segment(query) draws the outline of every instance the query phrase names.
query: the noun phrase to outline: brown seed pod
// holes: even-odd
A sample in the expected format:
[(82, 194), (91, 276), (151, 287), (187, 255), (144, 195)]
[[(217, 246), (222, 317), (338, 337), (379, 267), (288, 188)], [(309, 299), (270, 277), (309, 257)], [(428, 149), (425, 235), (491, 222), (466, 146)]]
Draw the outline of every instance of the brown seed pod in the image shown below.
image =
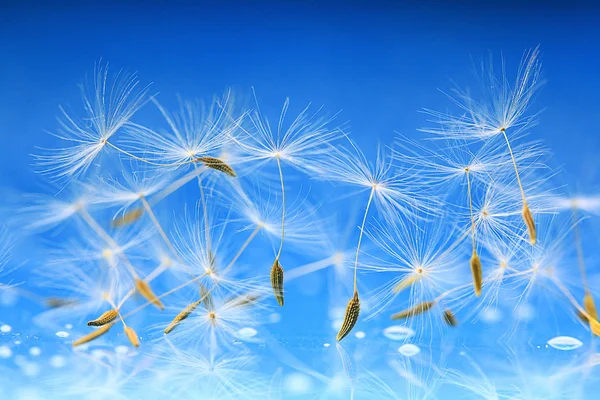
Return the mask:
[(131, 344), (136, 348), (140, 346), (140, 342), (136, 333), (133, 328), (126, 326), (125, 325), (124, 330), (124, 331)]
[(115, 219), (111, 220), (111, 225), (113, 228), (117, 228), (121, 227), (126, 226), (138, 220), (144, 213), (144, 208), (136, 208), (127, 212)]
[(447, 309), (446, 311), (445, 309), (443, 316), (444, 320), (448, 325), (453, 327), (458, 325), (458, 322), (451, 310)]
[(284, 272), (277, 258), (273, 265), (270, 273), (270, 277), (272, 286), (274, 293), (279, 305), (282, 306), (284, 305)]
[(524, 204), (522, 214), (524, 220), (528, 229), (529, 236), (531, 245), (535, 245), (537, 240), (537, 233), (535, 224), (530, 210), (527, 204)]
[(102, 314), (96, 319), (88, 322), (87, 325), (90, 326), (102, 326), (113, 321), (117, 318), (119, 314), (118, 310), (114, 309), (112, 309), (107, 311)]
[(200, 302), (201, 301), (199, 301), (190, 304), (176, 316), (164, 331), (165, 334), (168, 334), (184, 320), (199, 306)]
[(227, 164), (221, 160), (217, 158), (205, 156), (206, 157), (200, 157), (195, 159), (194, 161), (203, 163), (206, 166), (224, 173), (232, 177), (236, 177), (237, 176), (234, 170)]
[(137, 290), (146, 300), (150, 302), (154, 305), (161, 310), (164, 310), (164, 306), (158, 297), (154, 294), (149, 285), (144, 281), (139, 279), (135, 279), (135, 285)]
[(480, 296), (482, 288), (482, 268), (480, 259), (475, 250), (472, 255), (470, 261), (470, 265), (472, 274), (474, 290), (476, 296)]
[(418, 304), (413, 307), (408, 309), (392, 315), (391, 318), (393, 320), (398, 320), (416, 316), (424, 313), (428, 311), (436, 304), (433, 300), (428, 302), (423, 302)]
[(73, 342), (72, 345), (74, 347), (87, 343), (107, 333), (114, 324), (115, 323), (112, 323), (105, 325), (95, 330), (89, 334), (82, 337)]
[(336, 340), (340, 341), (349, 334), (355, 325), (358, 319), (360, 312), (360, 299), (356, 290), (352, 299), (348, 303), (342, 325), (337, 335)]

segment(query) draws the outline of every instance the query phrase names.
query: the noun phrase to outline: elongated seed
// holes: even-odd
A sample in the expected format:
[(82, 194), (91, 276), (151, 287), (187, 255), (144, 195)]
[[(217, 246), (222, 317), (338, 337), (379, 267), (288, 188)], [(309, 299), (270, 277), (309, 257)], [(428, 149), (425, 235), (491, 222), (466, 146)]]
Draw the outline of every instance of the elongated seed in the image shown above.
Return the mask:
[(124, 330), (124, 331), (131, 344), (135, 347), (139, 347), (140, 343), (137, 335), (133, 328), (126, 326), (125, 325)]
[(138, 220), (144, 213), (144, 208), (136, 208), (125, 213), (111, 222), (111, 226), (115, 228), (126, 226)]
[(427, 302), (423, 302), (418, 304), (413, 307), (408, 309), (392, 315), (391, 318), (393, 320), (406, 319), (404, 318), (413, 317), (422, 314), (430, 310), (436, 303), (432, 301)]
[(445, 309), (443, 316), (444, 320), (449, 326), (453, 326), (453, 327), (458, 325), (458, 322), (455, 317), (451, 310), (447, 309), (446, 311)]
[(208, 167), (217, 170), (226, 174), (232, 177), (236, 177), (237, 176), (234, 170), (227, 164), (221, 160), (217, 158), (205, 156), (206, 157), (200, 157), (195, 159), (196, 162), (201, 162)]
[(114, 324), (115, 323), (112, 323), (105, 325), (82, 337), (73, 342), (72, 346), (75, 347), (89, 342), (107, 333)]
[(470, 265), (472, 274), (474, 290), (476, 296), (480, 296), (482, 288), (482, 268), (480, 259), (475, 250), (474, 249), (472, 256), (470, 260)]
[(45, 305), (50, 308), (55, 308), (66, 307), (74, 305), (78, 303), (79, 302), (75, 299), (64, 299), (56, 297), (50, 297), (45, 300)]
[(161, 310), (164, 310), (164, 306), (158, 297), (154, 294), (149, 285), (144, 281), (139, 279), (135, 279), (135, 285), (137, 290), (146, 300), (150, 302), (154, 305)]
[(355, 325), (358, 319), (360, 312), (360, 299), (356, 290), (352, 299), (348, 303), (342, 325), (337, 335), (336, 340), (340, 341), (349, 334)]
[(277, 258), (273, 265), (270, 273), (270, 277), (273, 290), (278, 303), (280, 306), (284, 306), (284, 272)]
[(102, 326), (115, 320), (118, 316), (119, 312), (115, 309), (112, 309), (107, 311), (102, 314), (96, 319), (88, 322), (87, 325), (90, 326)]
[(201, 301), (197, 301), (195, 302), (190, 304), (175, 317), (164, 331), (165, 334), (168, 334), (184, 320), (199, 306), (200, 302)]
[(525, 203), (523, 207), (522, 215), (528, 229), (529, 236), (531, 245), (535, 245), (537, 240), (537, 233), (535, 223), (533, 219), (533, 217), (529, 208), (527, 204)]
[(406, 277), (403, 279), (392, 289), (394, 293), (398, 293), (408, 288), (418, 281), (422, 278), (422, 274), (413, 274), (408, 277)]
[(230, 299), (225, 302), (226, 305), (231, 308), (242, 307), (253, 304), (254, 303), (260, 298), (260, 295), (254, 294), (245, 294)]
[(585, 311), (593, 318), (597, 320), (598, 316), (594, 301), (592, 296), (591, 293), (587, 292), (584, 296), (584, 300), (583, 302)]

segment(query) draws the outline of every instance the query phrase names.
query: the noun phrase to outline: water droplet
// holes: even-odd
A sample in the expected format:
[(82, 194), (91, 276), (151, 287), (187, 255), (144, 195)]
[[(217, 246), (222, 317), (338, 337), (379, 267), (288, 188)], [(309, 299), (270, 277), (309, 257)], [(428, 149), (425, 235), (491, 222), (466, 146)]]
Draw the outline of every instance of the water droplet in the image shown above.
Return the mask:
[(14, 343), (16, 345), (20, 345), (22, 343), (21, 340), (15, 340)]
[(9, 325), (2, 325), (0, 328), (0, 332), (4, 333), (8, 333), (12, 331), (12, 327)]
[(278, 313), (272, 313), (269, 318), (270, 322), (273, 323), (277, 323), (281, 321), (281, 315)]
[(61, 368), (65, 366), (66, 364), (66, 360), (63, 356), (57, 355), (55, 355), (51, 357), (49, 361), (50, 365), (55, 368)]
[(5, 359), (10, 358), (12, 354), (12, 350), (7, 346), (0, 346), (0, 358), (4, 358)]
[(343, 323), (343, 319), (335, 319), (337, 320), (333, 320), (331, 325), (334, 330), (339, 331)]
[(415, 332), (411, 329), (407, 327), (398, 325), (394, 325), (387, 328), (383, 330), (384, 336), (391, 340), (402, 341), (406, 340), (414, 336)]
[(311, 378), (307, 375), (302, 373), (295, 372), (289, 374), (285, 376), (283, 385), (286, 391), (294, 395), (300, 395), (309, 393), (312, 389), (312, 382)]
[(36, 346), (29, 348), (29, 354), (32, 356), (39, 356), (41, 353), (41, 349), (38, 347), (34, 347)]
[(535, 312), (532, 306), (528, 304), (525, 303), (518, 306), (514, 313), (517, 320), (525, 322), (531, 321), (534, 317), (535, 316)]
[(72, 330), (73, 326), (72, 324), (67, 324), (66, 323), (65, 328), (70, 330), (71, 328)]
[(577, 349), (583, 345), (583, 343), (577, 339), (572, 337), (566, 336), (559, 336), (549, 340), (547, 343), (552, 347), (559, 350), (566, 351)]
[(38, 375), (40, 371), (40, 366), (36, 363), (26, 363), (21, 367), (22, 371), (25, 376), (32, 377)]
[(358, 339), (364, 339), (366, 337), (366, 333), (362, 331), (359, 331), (355, 333), (355, 337)]
[(68, 338), (70, 334), (68, 332), (62, 331), (58, 331), (57, 333), (56, 331), (56, 336), (62, 338)]
[(128, 353), (129, 349), (127, 346), (126, 346), (120, 345), (122, 346), (117, 346), (115, 349), (115, 353), (120, 355), (124, 355)]
[(414, 356), (420, 352), (420, 348), (413, 344), (404, 344), (398, 348), (398, 352), (403, 355), (407, 357), (411, 357)]
[(244, 328), (243, 328), (238, 331), (238, 335), (243, 338), (251, 338), (255, 336), (256, 336), (257, 332), (255, 329), (247, 327), (246, 327)]
[(326, 348), (330, 347), (331, 346), (330, 343), (325, 343), (322, 345)]

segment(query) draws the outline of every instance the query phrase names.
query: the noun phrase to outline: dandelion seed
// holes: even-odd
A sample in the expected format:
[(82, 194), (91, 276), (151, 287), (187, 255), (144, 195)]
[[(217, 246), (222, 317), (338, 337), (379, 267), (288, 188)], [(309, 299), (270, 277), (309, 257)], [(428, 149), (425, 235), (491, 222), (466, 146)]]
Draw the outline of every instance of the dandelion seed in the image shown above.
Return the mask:
[(529, 236), (531, 245), (535, 245), (537, 240), (537, 233), (535, 224), (530, 210), (526, 202), (524, 202), (522, 214), (525, 222), (528, 229)]
[(169, 333), (191, 314), (198, 306), (200, 303), (200, 301), (198, 301), (188, 305), (188, 306), (176, 316), (164, 331), (165, 335)]
[(408, 318), (416, 316), (424, 313), (428, 311), (435, 305), (435, 301), (430, 301), (428, 302), (423, 302), (416, 305), (415, 306), (401, 312), (392, 315), (391, 318), (392, 320), (396, 320)]
[(111, 309), (103, 313), (101, 316), (94, 320), (88, 322), (87, 325), (90, 326), (102, 326), (113, 321), (118, 317), (119, 313), (119, 311), (115, 309)]
[(355, 325), (358, 319), (360, 311), (360, 301), (357, 290), (356, 292), (355, 290), (353, 298), (349, 302), (347, 306), (342, 325), (337, 335), (336, 340), (340, 341), (349, 334)]
[(410, 287), (417, 282), (422, 278), (422, 275), (417, 274), (409, 276), (403, 279), (392, 289), (395, 294), (399, 293), (404, 290)]
[(140, 279), (135, 279), (135, 285), (137, 290), (146, 300), (150, 302), (162, 311), (164, 309), (164, 305), (160, 300), (153, 292), (148, 284), (144, 281)]
[(584, 308), (585, 310), (590, 317), (597, 320), (598, 318), (597, 312), (593, 298), (591, 294), (592, 293), (587, 292), (584, 296), (584, 302), (583, 300)]
[(253, 304), (254, 303), (260, 298), (260, 295), (246, 294), (244, 295), (238, 296), (229, 300), (224, 304), (228, 305), (231, 308), (242, 307)]
[(89, 334), (82, 337), (73, 342), (72, 346), (75, 347), (89, 342), (107, 333), (114, 324), (115, 323), (112, 323), (105, 325), (95, 330)]
[(137, 221), (144, 213), (144, 208), (136, 208), (127, 212), (121, 216), (111, 222), (111, 227), (116, 228), (123, 227), (131, 224)]
[(136, 348), (140, 346), (139, 338), (133, 328), (126, 326), (125, 325), (124, 330), (124, 331), (128, 339), (132, 345)]
[(193, 161), (202, 163), (208, 167), (224, 173), (231, 177), (235, 177), (237, 176), (233, 168), (220, 159), (212, 157), (205, 156), (194, 159), (196, 160)]
[(470, 264), (473, 280), (474, 290), (476, 296), (480, 296), (482, 287), (482, 268), (480, 259), (476, 252), (474, 251), (470, 260)]
[(280, 306), (284, 306), (284, 272), (280, 264), (278, 259), (276, 259), (273, 265), (270, 273), (270, 277), (273, 290), (278, 303)]
[(458, 322), (455, 317), (451, 310), (447, 309), (446, 311), (445, 309), (443, 316), (444, 320), (448, 325), (453, 327), (458, 325)]
[(72, 306), (78, 303), (78, 301), (74, 299), (64, 299), (56, 297), (48, 297), (44, 302), (47, 307), (52, 308), (59, 308), (63, 307)]

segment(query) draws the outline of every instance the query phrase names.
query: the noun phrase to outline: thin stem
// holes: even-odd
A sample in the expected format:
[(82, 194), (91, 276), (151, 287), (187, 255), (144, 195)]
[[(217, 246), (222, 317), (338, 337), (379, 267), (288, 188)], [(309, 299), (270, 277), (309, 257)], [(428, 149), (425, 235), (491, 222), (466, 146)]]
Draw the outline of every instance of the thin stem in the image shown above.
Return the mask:
[(469, 172), (470, 172), (468, 168), (465, 169), (466, 172), (468, 195), (470, 214), (471, 224), (472, 240), (473, 254), (477, 253), (476, 252), (475, 227), (475, 224), (473, 212), (472, 196), (471, 189), (471, 183), (470, 176)]
[(181, 265), (185, 267), (184, 262), (178, 253), (170, 240), (162, 228), (151, 207), (144, 196), (140, 196), (140, 200), (142, 203), (147, 213), (150, 217), (154, 225), (157, 229), (161, 237), (173, 255)]
[(281, 165), (280, 159), (278, 156), (276, 159), (280, 177), (282, 196), (282, 209), (281, 232), (281, 237), (280, 246), (275, 260), (279, 260), (280, 256), (281, 256), (284, 240), (285, 216), (286, 207), (285, 196), (285, 188), (283, 175)]
[(167, 167), (171, 167), (185, 165), (194, 162), (193, 160), (189, 160), (184, 162), (172, 163), (166, 163), (168, 164), (161, 163), (157, 163), (137, 156), (129, 152), (118, 147), (112, 143), (105, 139), (104, 143), (108, 145), (114, 149), (134, 159), (145, 163), (151, 165), (156, 166)]
[(583, 284), (584, 291), (589, 294), (589, 290), (586, 273), (584, 257), (579, 223), (577, 209), (576, 207), (572, 207), (572, 216), (574, 227), (574, 233), (575, 237), (576, 247), (578, 258), (578, 262)]
[(150, 199), (150, 204), (154, 206), (159, 202), (177, 190), (197, 176), (204, 172), (207, 168), (206, 166), (202, 166), (194, 169), (194, 170), (180, 178), (165, 188), (157, 194)]
[[(210, 234), (207, 203), (200, 174), (197, 175), (197, 180), (199, 188), (201, 201), (203, 209), (204, 217), (206, 241), (207, 253), (210, 257), (212, 255), (211, 246)], [(193, 168), (197, 169), (198, 167), (195, 163)], [(212, 264), (211, 267), (212, 270)]]
[(125, 254), (121, 251), (117, 251), (120, 246), (116, 242), (94, 219), (82, 204), (78, 209), (79, 214), (88, 225), (110, 246), (116, 251), (119, 256), (124, 262), (127, 268), (133, 277), (135, 279), (139, 279), (139, 276)]
[(333, 264), (332, 262), (334, 257), (327, 257), (325, 259), (307, 264), (290, 270), (286, 274), (286, 281), (289, 282), (295, 279), (314, 272), (327, 268)]
[(358, 294), (357, 285), (357, 272), (360, 248), (364, 231), (364, 228), (370, 206), (371, 205), (375, 190), (375, 186), (373, 186), (370, 192), (370, 194), (362, 221), (357, 247), (355, 258), (354, 271), (354, 292)]
[(515, 172), (520, 191), (522, 196), (523, 204), (526, 207), (527, 203), (523, 187), (521, 181), (516, 162), (508, 137), (507, 136), (506, 131), (504, 128), (500, 130), (502, 133), (504, 137), (511, 157)]

